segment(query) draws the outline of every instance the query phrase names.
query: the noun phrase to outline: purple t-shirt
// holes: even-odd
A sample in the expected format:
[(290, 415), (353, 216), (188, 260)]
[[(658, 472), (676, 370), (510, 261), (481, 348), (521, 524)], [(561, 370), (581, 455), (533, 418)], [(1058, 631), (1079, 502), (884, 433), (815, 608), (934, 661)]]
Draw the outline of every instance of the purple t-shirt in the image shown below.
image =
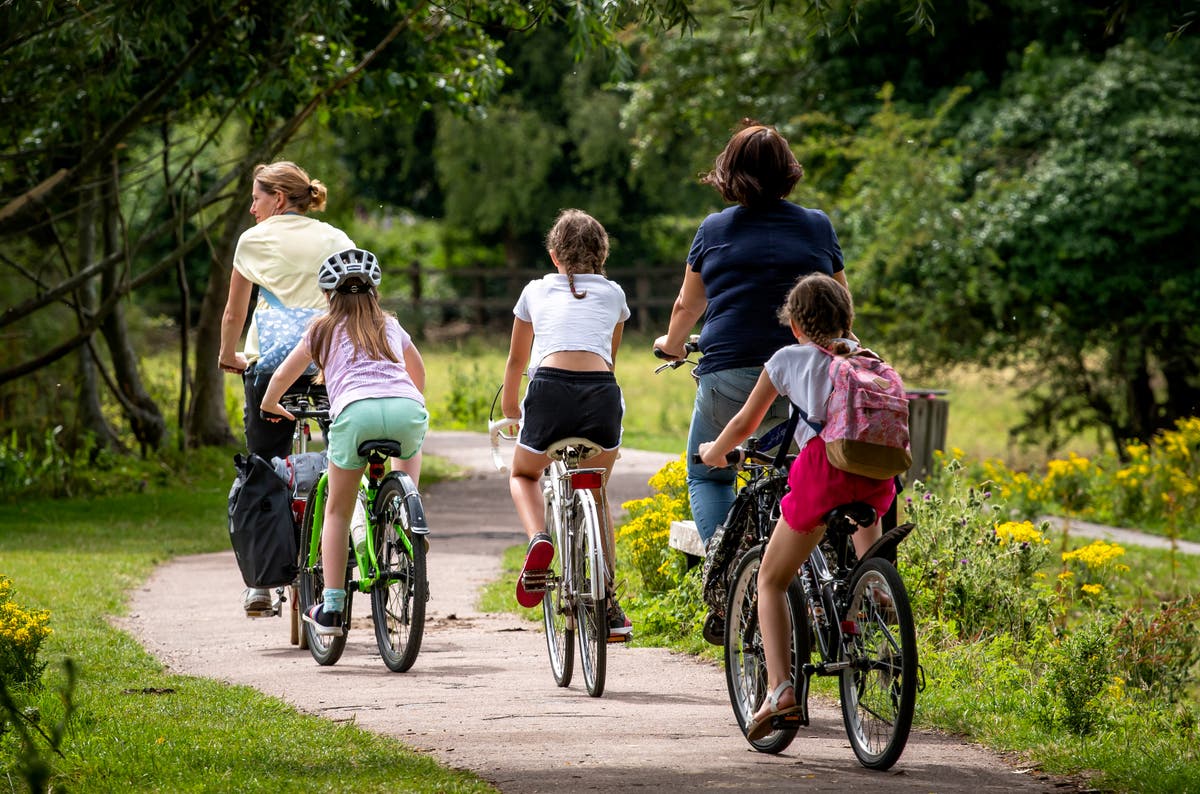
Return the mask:
[[(371, 359), (364, 355), (358, 355), (349, 337), (341, 326), (334, 330), (324, 370), (325, 380), (330, 402), (330, 417), (335, 418), (348, 404), (362, 399), (373, 398), (402, 397), (413, 399), (424, 405), (423, 396), (408, 374), (403, 356), (403, 350), (411, 344), (411, 337), (393, 316), (387, 316), (385, 326), (388, 341), (400, 362)], [(305, 343), (312, 349), (310, 331)]]

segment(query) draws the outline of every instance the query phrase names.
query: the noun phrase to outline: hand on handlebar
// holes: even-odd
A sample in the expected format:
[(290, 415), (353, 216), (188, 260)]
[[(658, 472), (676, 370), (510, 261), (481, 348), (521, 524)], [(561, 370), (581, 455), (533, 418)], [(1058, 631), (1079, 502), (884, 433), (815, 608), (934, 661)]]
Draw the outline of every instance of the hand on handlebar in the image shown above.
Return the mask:
[(653, 344), (653, 351), (655, 356), (661, 359), (673, 361), (677, 361), (686, 357), (687, 353), (686, 349), (681, 348), (678, 354), (668, 350), (667, 341), (667, 334), (657, 338)]
[(295, 416), (281, 405), (278, 401), (268, 405), (265, 401), (260, 408), (260, 417), (268, 421), (274, 422), (278, 422), (284, 419), (295, 421)]
[(248, 366), (248, 361), (242, 353), (235, 353), (232, 362), (223, 359), (219, 357), (218, 365), (220, 370), (225, 373), (240, 374), (244, 373)]
[(497, 470), (503, 472), (508, 469), (500, 453), (499, 442), (500, 438), (511, 440), (516, 438), (520, 423), (520, 418), (506, 417), (495, 420), (489, 421), (488, 426), (493, 463)]
[(714, 468), (722, 468), (739, 463), (742, 459), (742, 453), (740, 449), (733, 449), (722, 455), (715, 454), (714, 447), (714, 442), (704, 442), (699, 445), (698, 452), (694, 457), (694, 462), (699, 462)]

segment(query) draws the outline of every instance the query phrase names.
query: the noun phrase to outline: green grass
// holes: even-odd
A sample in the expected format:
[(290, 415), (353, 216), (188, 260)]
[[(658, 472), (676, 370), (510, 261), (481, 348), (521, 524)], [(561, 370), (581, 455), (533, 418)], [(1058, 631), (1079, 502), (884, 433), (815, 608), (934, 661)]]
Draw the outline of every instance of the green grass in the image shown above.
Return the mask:
[[(62, 716), (58, 691), (65, 681), (60, 660), (72, 658), (78, 670), (74, 715), (62, 748), (64, 757), (47, 756), (55, 770), (54, 789), (109, 791), (331, 791), (352, 788), (363, 791), (483, 792), (495, 790), (469, 774), (444, 769), (392, 739), (306, 715), (249, 688), (168, 673), (133, 638), (109, 625), (108, 617), (126, 614), (128, 592), (142, 583), (155, 566), (175, 555), (228, 550), (228, 538), (221, 521), (232, 471), (229, 450), (210, 450), (192, 455), (187, 484), (168, 490), (151, 485), (143, 492), (118, 492), (89, 500), (26, 500), (8, 505), (0, 516), (0, 572), (13, 580), (17, 601), (25, 607), (50, 610), (53, 633), (42, 647), (42, 659), (49, 662), (43, 691), (20, 698), (23, 705), (36, 707), (47, 727)], [(0, 776), (13, 785), (18, 748), (14, 733), (0, 735)]]

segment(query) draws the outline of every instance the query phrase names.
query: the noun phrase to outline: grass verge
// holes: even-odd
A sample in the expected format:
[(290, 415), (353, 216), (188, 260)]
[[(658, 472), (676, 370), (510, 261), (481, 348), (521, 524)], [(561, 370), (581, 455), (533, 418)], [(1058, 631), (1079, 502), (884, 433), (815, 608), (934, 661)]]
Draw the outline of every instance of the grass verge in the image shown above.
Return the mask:
[[(27, 499), (0, 512), (0, 572), (12, 579), (18, 599), (28, 607), (50, 610), (53, 633), (42, 647), (42, 658), (49, 662), (42, 691), (18, 694), (23, 707), (36, 709), (45, 728), (60, 720), (64, 709), (58, 694), (65, 681), (60, 660), (71, 658), (79, 673), (73, 697), (75, 711), (62, 744), (62, 756), (42, 754), (52, 767), (51, 789), (85, 791), (279, 792), (284, 790), (335, 791), (492, 792), (494, 788), (471, 775), (446, 769), (391, 739), (307, 715), (249, 688), (169, 673), (130, 636), (110, 626), (108, 617), (126, 614), (126, 593), (141, 584), (156, 565), (176, 555), (220, 551), (230, 548), (220, 519), (232, 475), (231, 450), (205, 450), (190, 456), (186, 482), (175, 481), (169, 489), (151, 485), (142, 493), (117, 492), (89, 500)], [(14, 732), (0, 734), (0, 776), (12, 786), (19, 778), (20, 747)]]

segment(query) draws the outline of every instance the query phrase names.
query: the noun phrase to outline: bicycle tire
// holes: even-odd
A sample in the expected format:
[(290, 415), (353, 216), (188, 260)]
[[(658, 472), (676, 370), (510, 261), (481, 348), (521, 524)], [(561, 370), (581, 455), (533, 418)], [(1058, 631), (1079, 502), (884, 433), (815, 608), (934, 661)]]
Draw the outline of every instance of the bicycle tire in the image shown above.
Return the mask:
[(573, 504), (572, 561), (575, 571), (572, 581), (575, 603), (576, 634), (580, 653), (580, 664), (588, 694), (593, 697), (601, 697), (605, 685), (608, 636), (607, 603), (607, 577), (602, 544), (599, 535), (599, 521), (594, 497), (588, 490), (574, 491)]
[(857, 622), (859, 631), (842, 651), (852, 665), (841, 674), (840, 689), (843, 718), (852, 749), (862, 765), (873, 770), (887, 770), (898, 760), (907, 742), (913, 718), (918, 677), (918, 661), (912, 610), (902, 579), (892, 563), (879, 558), (871, 558), (862, 563), (852, 576), (846, 615)]
[[(739, 727), (745, 735), (754, 714), (766, 697), (768, 691), (766, 667), (757, 612), (757, 579), (765, 544), (757, 544), (738, 559), (728, 592), (724, 646), (726, 681), (731, 704)], [(804, 596), (798, 581), (793, 579), (786, 592), (786, 604), (790, 614), (792, 661), (791, 679), (798, 697), (802, 689), (799, 685), (802, 665), (809, 659), (810, 651)], [(795, 727), (777, 729), (758, 740), (747, 740), (759, 753), (779, 754), (791, 744), (797, 732)]]
[(564, 536), (557, 517), (558, 501), (552, 497), (545, 500), (545, 532), (554, 540), (556, 551), (550, 566), (553, 585), (545, 593), (542, 602), (547, 649), (552, 672), (557, 686), (568, 687), (573, 676), (574, 658), (573, 602), (568, 598), (565, 559), (570, 558), (571, 551), (563, 541)]
[[(298, 578), (299, 603), (300, 615), (304, 615), (314, 605), (323, 601), (324, 589), (324, 580), (318, 539), (316, 559), (309, 556), (314, 532), (319, 532), (314, 515), (314, 508), (318, 495), (318, 490), (326, 479), (322, 478), (313, 486), (306, 504), (301, 532), (300, 555), (303, 563)], [(319, 665), (328, 666), (335, 664), (340, 658), (345, 648), (351, 610), (352, 592), (347, 589), (343, 618), (344, 632), (338, 636), (318, 635), (313, 626), (306, 621), (302, 622), (304, 638), (300, 641), (306, 644), (310, 653)]]
[(377, 644), (381, 656), (388, 669), (394, 672), (406, 672), (415, 662), (422, 644), (426, 607), (429, 595), (426, 559), (425, 537), (412, 534), (405, 479), (389, 474), (381, 483), (375, 498), (375, 546), (380, 577), (371, 590), (372, 613)]

